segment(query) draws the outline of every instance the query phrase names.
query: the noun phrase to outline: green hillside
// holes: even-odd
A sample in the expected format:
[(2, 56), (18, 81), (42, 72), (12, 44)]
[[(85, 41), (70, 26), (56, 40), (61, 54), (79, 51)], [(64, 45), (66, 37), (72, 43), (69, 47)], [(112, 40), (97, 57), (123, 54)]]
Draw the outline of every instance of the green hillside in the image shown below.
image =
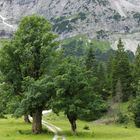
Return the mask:
[(107, 41), (102, 41), (93, 39), (89, 39), (89, 38), (85, 36), (79, 36), (81, 35), (74, 37), (66, 39), (62, 41), (62, 46), (64, 49), (66, 54), (78, 55), (82, 55), (85, 54), (86, 50), (90, 47), (94, 48), (92, 49), (94, 50), (98, 50), (96, 49), (103, 51), (101, 52), (105, 52), (109, 50), (110, 49), (111, 49), (110, 43)]

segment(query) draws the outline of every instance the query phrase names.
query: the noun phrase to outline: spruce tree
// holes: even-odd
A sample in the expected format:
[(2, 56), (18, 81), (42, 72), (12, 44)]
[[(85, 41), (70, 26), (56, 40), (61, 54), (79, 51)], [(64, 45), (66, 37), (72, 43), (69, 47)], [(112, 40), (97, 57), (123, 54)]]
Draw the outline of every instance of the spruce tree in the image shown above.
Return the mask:
[(103, 99), (107, 99), (107, 95), (108, 97), (106, 90), (106, 72), (104, 63), (97, 61), (95, 54), (95, 51), (91, 48), (89, 48), (86, 58), (85, 65), (86, 65), (87, 75), (92, 84), (93, 91), (97, 93), (103, 97)]
[(85, 66), (86, 74), (88, 78), (88, 79), (92, 85), (92, 89), (94, 92), (98, 92), (96, 91), (98, 90), (96, 86), (97, 86), (98, 79), (97, 76), (97, 70), (98, 66), (95, 55), (95, 51), (91, 48), (89, 48), (89, 49), (86, 56), (85, 62)]
[(97, 81), (96, 85), (97, 91), (102, 97), (104, 100), (108, 100), (107, 99), (109, 95), (107, 89), (107, 77), (106, 68), (104, 63), (100, 62), (98, 65), (97, 74)]
[(87, 54), (85, 63), (87, 71), (88, 70), (93, 71), (94, 75), (97, 71), (97, 63), (95, 55), (95, 51), (90, 47)]
[(140, 78), (140, 45), (138, 45), (137, 51), (136, 51), (134, 63), (133, 70), (133, 77), (134, 81), (133, 85), (136, 93), (137, 91), (138, 85)]
[(134, 120), (135, 124), (139, 129), (140, 127), (140, 45), (138, 45), (137, 50), (135, 56), (134, 64), (133, 69), (133, 75), (134, 81), (133, 85), (135, 90), (136, 96), (137, 97), (134, 103), (134, 107), (133, 111), (134, 115)]
[(128, 99), (132, 94), (132, 88), (131, 86), (132, 82), (132, 78), (131, 73), (130, 66), (127, 54), (125, 51), (123, 43), (121, 39), (120, 39), (118, 44), (117, 47), (118, 48), (115, 55), (113, 60), (112, 77), (112, 85), (113, 95), (115, 95), (116, 94), (115, 89), (118, 81), (119, 79), (122, 84), (122, 91), (123, 95), (122, 97), (123, 101), (127, 101)]

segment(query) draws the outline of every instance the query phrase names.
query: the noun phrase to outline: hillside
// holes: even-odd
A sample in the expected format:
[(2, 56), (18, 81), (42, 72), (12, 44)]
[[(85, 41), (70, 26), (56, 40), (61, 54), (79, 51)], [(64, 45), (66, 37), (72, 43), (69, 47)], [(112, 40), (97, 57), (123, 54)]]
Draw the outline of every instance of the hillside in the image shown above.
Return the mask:
[(54, 25), (53, 30), (60, 34), (60, 39), (68, 38), (73, 37), (80, 34), (86, 35), (90, 38), (109, 40), (114, 48), (115, 48), (116, 41), (119, 37), (123, 38), (126, 45), (126, 48), (135, 51), (137, 45), (140, 41), (140, 30), (139, 26), (140, 22), (140, 14), (139, 10), (140, 6), (140, 2), (137, 0), (79, 0), (78, 1), (72, 0), (46, 0), (48, 1), (42, 0), (0, 0), (0, 36), (3, 37), (11, 36), (14, 30), (15, 31), (18, 24), (21, 18), (27, 15), (38, 14), (43, 16), (50, 20)]

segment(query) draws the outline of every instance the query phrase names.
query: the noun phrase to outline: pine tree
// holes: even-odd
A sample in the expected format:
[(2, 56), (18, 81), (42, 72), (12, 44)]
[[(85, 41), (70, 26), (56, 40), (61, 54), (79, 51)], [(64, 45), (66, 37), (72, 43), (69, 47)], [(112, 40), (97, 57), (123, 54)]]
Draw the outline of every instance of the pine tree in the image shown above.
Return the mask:
[(140, 45), (138, 45), (137, 51), (136, 51), (134, 63), (133, 70), (133, 75), (134, 81), (133, 85), (136, 93), (137, 91), (138, 85), (140, 78)]
[(89, 48), (86, 58), (85, 65), (86, 65), (87, 75), (90, 81), (91, 84), (92, 82), (92, 85), (93, 91), (97, 93), (103, 97), (103, 99), (107, 99), (107, 95), (108, 97), (106, 90), (106, 74), (105, 67), (103, 63), (97, 61), (95, 54), (95, 53), (92, 48)]
[(95, 53), (92, 48), (89, 48), (86, 58), (86, 62), (85, 60), (86, 65), (86, 69), (94, 72), (95, 74), (97, 71), (97, 63), (95, 55)]
[(113, 68), (114, 56), (115, 55), (111, 54), (108, 60), (107, 65), (107, 90), (109, 95), (112, 95), (112, 90), (113, 92), (112, 87), (112, 76)]
[(102, 96), (104, 100), (108, 100), (107, 99), (109, 95), (107, 89), (107, 76), (105, 64), (100, 62), (98, 65), (97, 74), (97, 79), (96, 88), (98, 93)]
[(140, 45), (138, 45), (137, 50), (135, 56), (134, 64), (133, 69), (133, 73), (134, 83), (133, 83), (137, 98), (136, 99), (134, 103), (134, 107), (133, 111), (134, 115), (134, 120), (135, 124), (139, 129), (140, 127)]
[(137, 94), (136, 101), (135, 99), (132, 107), (132, 111), (134, 115), (134, 120), (136, 127), (140, 128), (140, 80), (137, 85)]
[(118, 48), (115, 55), (113, 60), (112, 77), (112, 85), (113, 95), (115, 95), (116, 94), (115, 89), (118, 81), (119, 79), (122, 84), (123, 101), (127, 101), (128, 99), (132, 94), (132, 88), (131, 86), (132, 82), (132, 78), (131, 73), (130, 66), (127, 54), (125, 51), (123, 43), (121, 39), (120, 38), (117, 48)]

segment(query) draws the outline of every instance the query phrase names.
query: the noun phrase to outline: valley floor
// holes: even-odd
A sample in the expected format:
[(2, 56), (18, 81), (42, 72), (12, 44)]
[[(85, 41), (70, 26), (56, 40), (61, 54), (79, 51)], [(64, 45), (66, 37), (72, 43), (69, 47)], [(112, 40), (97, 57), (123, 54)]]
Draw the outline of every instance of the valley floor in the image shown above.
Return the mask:
[[(111, 125), (105, 125), (90, 123), (85, 122), (81, 121), (78, 121), (78, 132), (77, 136), (72, 136), (70, 132), (70, 127), (68, 122), (65, 117), (61, 115), (58, 117), (54, 115), (51, 115), (46, 118), (43, 119), (45, 119), (49, 122), (53, 123), (54, 125), (58, 126), (64, 130), (64, 133), (66, 137), (66, 140), (140, 140), (140, 129), (138, 129), (133, 126), (129, 125), (130, 126)], [(28, 125), (23, 122), (23, 119), (19, 118), (21, 119), (7, 118), (9, 119), (0, 119), (0, 140), (52, 140), (53, 138), (53, 134), (50, 132), (44, 132), (44, 134), (38, 135), (32, 135), (31, 132), (31, 125)], [(86, 130), (82, 129), (86, 126), (90, 127), (89, 128), (89, 130)], [(59, 140), (63, 139), (61, 138), (57, 139)]]

